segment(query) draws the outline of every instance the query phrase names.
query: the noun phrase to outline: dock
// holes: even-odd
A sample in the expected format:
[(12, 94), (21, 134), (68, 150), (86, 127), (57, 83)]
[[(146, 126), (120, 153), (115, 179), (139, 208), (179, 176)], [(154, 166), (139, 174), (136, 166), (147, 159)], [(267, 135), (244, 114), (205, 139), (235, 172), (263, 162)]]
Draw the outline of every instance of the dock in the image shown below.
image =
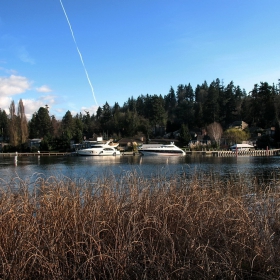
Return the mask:
[(280, 154), (280, 149), (268, 149), (266, 150), (252, 150), (244, 151), (246, 150), (234, 151), (225, 150), (213, 151), (186, 151), (186, 154), (189, 155), (206, 156), (225, 157), (230, 157), (249, 156), (279, 156)]
[[(187, 156), (205, 156), (224, 157), (228, 157), (251, 156), (280, 156), (280, 149), (266, 149), (268, 150), (263, 150), (237, 151), (220, 150), (218, 151), (207, 150), (203, 151), (189, 151), (187, 150), (185, 151)], [(48, 152), (22, 153), (18, 153), (15, 152), (11, 153), (0, 153), (0, 157), (13, 157), (17, 156), (19, 157), (50, 156), (76, 156), (78, 155), (74, 152)], [(138, 156), (141, 155), (137, 152), (121, 151), (121, 156)]]
[(43, 152), (37, 153), (39, 152), (33, 153), (20, 153), (14, 152), (12, 153), (0, 153), (0, 157), (16, 157), (14, 156), (22, 157), (26, 157), (43, 156), (68, 156), (72, 155), (72, 153), (66, 152)]

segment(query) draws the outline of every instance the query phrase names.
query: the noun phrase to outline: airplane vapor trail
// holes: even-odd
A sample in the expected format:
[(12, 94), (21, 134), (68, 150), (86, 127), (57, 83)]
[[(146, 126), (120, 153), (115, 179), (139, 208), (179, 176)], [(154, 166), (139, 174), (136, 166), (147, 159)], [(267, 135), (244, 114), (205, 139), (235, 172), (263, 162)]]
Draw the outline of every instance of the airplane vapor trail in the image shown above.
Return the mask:
[(92, 84), (88, 75), (88, 73), (85, 66), (82, 55), (79, 49), (75, 38), (74, 33), (73, 31), (69, 20), (65, 9), (61, 0), (60, 1), (60, 3), (62, 8), (67, 21), (72, 35), (73, 40), (76, 46), (78, 54), (79, 54), (80, 58), (81, 61), (87, 78), (89, 85), (90, 85), (94, 100), (97, 106), (98, 106), (98, 104), (95, 97), (94, 90)]

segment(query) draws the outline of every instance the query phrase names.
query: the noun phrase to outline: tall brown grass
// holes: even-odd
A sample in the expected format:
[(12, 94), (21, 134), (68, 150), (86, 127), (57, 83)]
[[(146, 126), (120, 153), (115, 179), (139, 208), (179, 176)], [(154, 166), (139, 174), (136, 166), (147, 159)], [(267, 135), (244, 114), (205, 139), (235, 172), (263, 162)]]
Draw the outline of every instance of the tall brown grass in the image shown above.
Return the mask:
[(279, 187), (278, 183), (260, 185), (253, 182), (250, 187), (243, 181), (220, 181), (210, 176), (187, 178), (183, 174), (179, 177), (167, 178), (163, 175), (147, 179), (135, 172), (130, 172), (118, 177), (108, 174), (93, 181), (75, 179), (50, 177), (46, 179), (38, 178), (30, 191), (29, 183), (17, 179), (16, 188), (14, 182), (2, 184), (0, 196), (0, 279), (245, 279), (277, 279), (280, 274), (280, 250)]

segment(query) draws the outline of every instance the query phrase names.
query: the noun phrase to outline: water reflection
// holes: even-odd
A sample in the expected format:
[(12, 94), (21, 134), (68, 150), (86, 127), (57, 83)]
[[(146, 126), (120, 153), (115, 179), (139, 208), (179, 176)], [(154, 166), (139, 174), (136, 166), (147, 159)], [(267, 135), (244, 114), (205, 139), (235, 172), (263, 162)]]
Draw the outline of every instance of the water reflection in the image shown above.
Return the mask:
[(118, 176), (127, 172), (136, 172), (146, 177), (157, 176), (161, 175), (166, 177), (171, 176), (186, 176), (190, 178), (202, 176), (211, 174), (212, 177), (227, 180), (246, 180), (250, 183), (252, 180), (265, 181), (274, 181), (279, 180), (279, 157), (196, 157), (191, 156), (181, 157), (123, 156), (93, 157), (68, 157), (46, 156), (22, 157), (18, 156), (15, 164), (14, 157), (0, 158), (0, 175), (2, 180), (8, 180), (14, 177), (19, 177), (23, 179), (41, 176), (47, 177), (50, 176), (66, 176), (70, 178), (75, 178), (82, 177), (86, 179), (92, 179), (100, 176), (104, 176), (108, 173)]

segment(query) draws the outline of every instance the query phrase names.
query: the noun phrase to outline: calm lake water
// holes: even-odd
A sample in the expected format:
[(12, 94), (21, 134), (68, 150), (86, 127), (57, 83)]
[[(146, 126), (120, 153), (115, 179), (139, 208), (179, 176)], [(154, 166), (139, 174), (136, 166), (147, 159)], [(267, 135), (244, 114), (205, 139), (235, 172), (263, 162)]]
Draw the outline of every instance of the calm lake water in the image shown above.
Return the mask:
[(237, 157), (218, 157), (196, 156), (174, 157), (132, 156), (102, 157), (56, 156), (42, 156), (40, 157), (34, 156), (32, 157), (18, 157), (16, 162), (14, 157), (0, 158), (0, 178), (2, 182), (8, 182), (14, 178), (18, 177), (23, 180), (28, 180), (33, 181), (39, 177), (44, 177), (55, 176), (60, 178), (66, 176), (72, 179), (83, 178), (89, 180), (93, 180), (98, 177), (105, 176), (112, 174), (116, 176), (126, 175), (130, 172), (136, 172), (142, 176), (148, 177), (155, 176), (181, 176), (183, 173), (191, 178), (194, 176), (202, 176), (209, 174), (212, 176), (218, 176), (223, 179), (235, 178), (236, 181), (239, 178), (250, 181), (255, 178), (265, 181), (276, 180), (280, 179), (280, 171), (279, 167), (280, 157), (247, 157), (243, 156)]

